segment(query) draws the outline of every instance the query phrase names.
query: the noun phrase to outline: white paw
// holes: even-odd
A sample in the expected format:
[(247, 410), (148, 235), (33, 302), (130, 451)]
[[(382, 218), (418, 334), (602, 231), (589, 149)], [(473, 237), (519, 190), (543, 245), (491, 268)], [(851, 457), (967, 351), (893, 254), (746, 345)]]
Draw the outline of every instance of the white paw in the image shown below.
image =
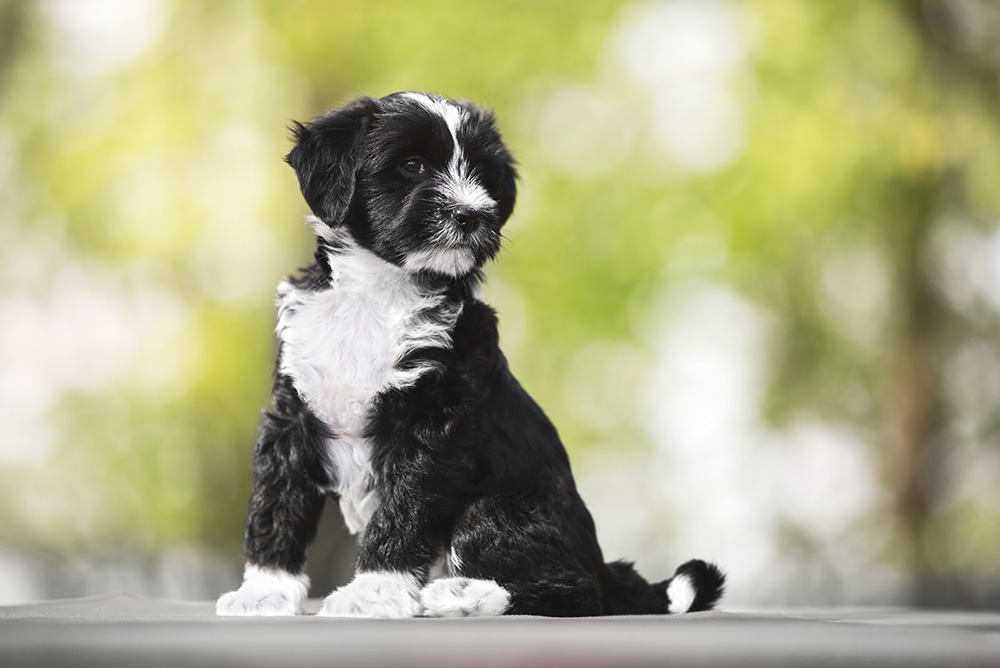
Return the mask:
[(438, 579), (428, 584), (420, 593), (423, 615), (433, 617), (497, 616), (506, 612), (510, 599), (510, 593), (493, 581), (457, 577)]
[(238, 590), (224, 594), (217, 600), (216, 613), (220, 616), (288, 616), (302, 614), (302, 604), (308, 592), (308, 578), (304, 575), (293, 575), (287, 572), (261, 568), (247, 565), (243, 583)]
[(410, 574), (394, 572), (382, 572), (378, 573), (359, 573), (352, 582), (334, 591), (326, 598), (318, 615), (323, 616), (346, 617), (405, 618), (417, 616), (420, 611), (420, 604), (418, 599), (419, 585), (416, 577)]
[(281, 595), (248, 591), (241, 587), (241, 589), (221, 595), (217, 602), (216, 611), (217, 616), (290, 616), (301, 614), (301, 608)]

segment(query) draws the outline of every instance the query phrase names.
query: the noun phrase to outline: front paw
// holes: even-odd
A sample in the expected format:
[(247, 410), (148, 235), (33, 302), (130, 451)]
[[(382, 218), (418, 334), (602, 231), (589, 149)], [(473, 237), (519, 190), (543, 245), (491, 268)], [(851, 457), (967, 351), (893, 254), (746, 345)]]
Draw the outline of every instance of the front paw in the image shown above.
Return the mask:
[(302, 614), (302, 604), (308, 591), (308, 578), (304, 575), (294, 575), (281, 571), (248, 566), (244, 576), (244, 582), (238, 590), (224, 594), (217, 601), (216, 614), (220, 616), (289, 616)]
[(241, 589), (221, 595), (217, 602), (216, 611), (217, 616), (290, 616), (301, 614), (301, 608), (281, 595), (248, 591), (241, 587)]
[(351, 583), (336, 590), (326, 598), (318, 616), (349, 617), (404, 618), (417, 616), (420, 611), (419, 594), (420, 588), (417, 578), (411, 574), (394, 572), (382, 572), (378, 573), (359, 573)]

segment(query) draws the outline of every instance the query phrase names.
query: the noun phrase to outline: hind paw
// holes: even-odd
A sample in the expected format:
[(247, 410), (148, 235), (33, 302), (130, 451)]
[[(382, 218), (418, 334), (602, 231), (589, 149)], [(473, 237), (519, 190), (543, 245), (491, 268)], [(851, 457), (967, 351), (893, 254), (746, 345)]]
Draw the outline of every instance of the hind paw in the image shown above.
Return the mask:
[(507, 609), (510, 599), (509, 592), (492, 581), (458, 577), (438, 579), (430, 583), (421, 590), (420, 595), (423, 616), (432, 617), (450, 617), (495, 616), (502, 615)]

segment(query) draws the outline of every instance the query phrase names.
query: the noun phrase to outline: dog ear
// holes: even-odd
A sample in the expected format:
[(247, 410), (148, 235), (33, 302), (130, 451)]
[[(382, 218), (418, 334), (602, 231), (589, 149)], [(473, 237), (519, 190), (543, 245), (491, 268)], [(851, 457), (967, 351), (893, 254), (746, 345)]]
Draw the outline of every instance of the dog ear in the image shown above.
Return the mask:
[(357, 174), (363, 160), (362, 147), (364, 137), (371, 126), (372, 118), (378, 107), (375, 98), (362, 97), (345, 106), (322, 115), (305, 124), (295, 122), (291, 129), (296, 145), (286, 157), (286, 162), (295, 170), (304, 199), (316, 216), (330, 226), (342, 224), (353, 199)]
[(508, 156), (507, 160), (504, 165), (498, 181), (497, 192), (499, 197), (498, 206), (498, 212), (501, 224), (505, 223), (512, 213), (516, 199), (517, 186), (516, 183), (518, 175), (512, 159)]

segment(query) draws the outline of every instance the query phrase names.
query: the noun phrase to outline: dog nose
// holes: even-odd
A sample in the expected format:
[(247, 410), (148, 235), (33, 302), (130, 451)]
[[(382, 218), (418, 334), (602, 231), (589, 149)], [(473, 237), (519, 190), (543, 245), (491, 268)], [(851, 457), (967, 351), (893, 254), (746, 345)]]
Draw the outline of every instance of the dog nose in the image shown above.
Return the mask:
[(480, 214), (473, 210), (459, 210), (452, 214), (453, 219), (461, 231), (467, 234), (476, 230), (481, 223), (482, 218)]

